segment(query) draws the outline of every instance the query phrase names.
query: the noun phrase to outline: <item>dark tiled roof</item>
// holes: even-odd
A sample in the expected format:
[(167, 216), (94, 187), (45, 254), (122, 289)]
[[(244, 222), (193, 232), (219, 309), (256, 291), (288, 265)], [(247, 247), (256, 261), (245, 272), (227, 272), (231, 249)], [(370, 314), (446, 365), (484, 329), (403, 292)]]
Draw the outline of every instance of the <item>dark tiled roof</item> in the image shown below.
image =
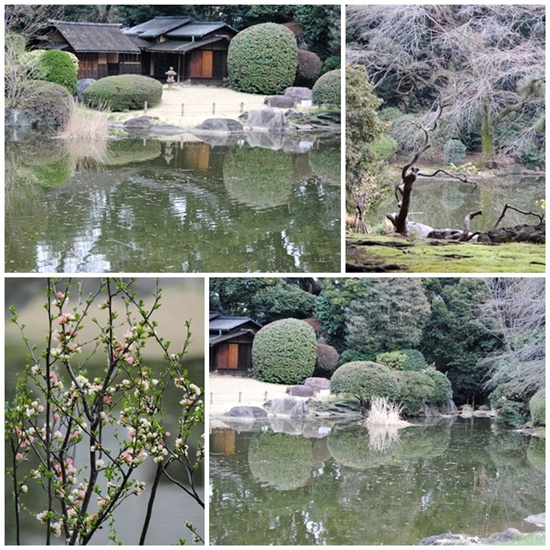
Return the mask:
[(99, 23), (83, 23), (71, 22), (51, 21), (51, 24), (59, 31), (75, 52), (129, 53), (140, 54), (140, 49), (120, 30), (120, 25)]
[(181, 27), (175, 29), (166, 33), (166, 36), (170, 38), (201, 38), (206, 36), (209, 34), (217, 32), (221, 30), (229, 31), (230, 34), (235, 34), (238, 32), (223, 22), (192, 22)]
[(251, 324), (255, 328), (259, 330), (262, 326), (248, 317), (239, 317), (221, 316), (221, 315), (213, 319), (210, 319), (209, 326), (209, 330), (212, 332), (226, 332), (234, 330), (247, 324)]
[(151, 52), (178, 52), (182, 53), (196, 49), (208, 44), (224, 40), (228, 40), (228, 38), (224, 36), (213, 36), (202, 40), (193, 41), (185, 40), (170, 40), (160, 43), (149, 43), (146, 45), (141, 47)]
[(140, 24), (125, 30), (126, 34), (138, 35), (142, 38), (154, 38), (193, 21), (192, 17), (184, 16), (158, 16), (153, 19)]

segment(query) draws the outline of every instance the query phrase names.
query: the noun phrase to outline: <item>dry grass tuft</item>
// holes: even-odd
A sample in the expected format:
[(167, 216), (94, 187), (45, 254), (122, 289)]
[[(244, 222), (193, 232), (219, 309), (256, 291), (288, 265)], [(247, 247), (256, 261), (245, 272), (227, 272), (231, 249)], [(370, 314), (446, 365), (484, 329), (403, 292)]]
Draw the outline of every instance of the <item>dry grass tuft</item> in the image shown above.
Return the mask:
[(69, 140), (74, 139), (88, 141), (92, 141), (100, 139), (107, 139), (109, 134), (108, 120), (103, 112), (87, 109), (80, 105), (75, 104), (63, 129), (59, 137)]
[(371, 402), (371, 407), (366, 422), (367, 426), (371, 426), (375, 425), (382, 426), (406, 426), (411, 424), (401, 419), (401, 406), (395, 403), (389, 401), (385, 398), (379, 397), (374, 397)]

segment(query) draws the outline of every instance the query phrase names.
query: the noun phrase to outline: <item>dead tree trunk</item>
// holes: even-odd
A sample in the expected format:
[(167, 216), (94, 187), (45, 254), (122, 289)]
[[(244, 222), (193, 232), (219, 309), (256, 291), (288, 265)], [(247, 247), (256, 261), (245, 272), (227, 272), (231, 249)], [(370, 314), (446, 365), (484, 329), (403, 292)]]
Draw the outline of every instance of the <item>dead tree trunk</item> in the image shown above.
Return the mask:
[[(393, 213), (386, 216), (392, 223), (396, 232), (404, 235), (408, 235), (407, 220), (410, 207), (412, 191), (418, 176), (429, 177), (433, 177), (439, 173), (443, 173), (455, 179), (476, 185), (465, 176), (450, 174), (444, 170), (440, 169), (431, 174), (426, 174), (420, 173), (419, 169), (415, 164), (423, 153), (431, 147), (430, 138), (430, 132), (435, 131), (445, 105), (438, 102), (434, 121), (430, 127), (419, 126), (424, 134), (424, 143), (416, 152), (411, 161), (402, 168), (401, 177), (402, 182), (396, 187), (395, 193), (398, 200), (399, 211), (397, 214)], [(401, 194), (402, 199), (400, 203), (398, 193)]]

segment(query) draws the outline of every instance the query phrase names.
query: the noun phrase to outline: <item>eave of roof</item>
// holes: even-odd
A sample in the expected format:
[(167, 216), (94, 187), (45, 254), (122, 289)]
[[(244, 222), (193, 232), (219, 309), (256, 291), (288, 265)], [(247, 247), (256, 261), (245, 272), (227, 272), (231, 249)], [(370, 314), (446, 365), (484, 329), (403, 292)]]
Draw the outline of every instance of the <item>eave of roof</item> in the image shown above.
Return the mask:
[(230, 333), (219, 335), (213, 335), (209, 337), (209, 345), (215, 345), (222, 342), (238, 337), (246, 335), (255, 335), (248, 329), (243, 329), (241, 330), (237, 330)]
[(140, 50), (121, 30), (119, 25), (115, 24), (99, 23), (67, 22), (53, 20), (49, 22), (59, 31), (74, 51), (84, 53), (88, 52), (107, 53), (122, 53), (139, 54)]

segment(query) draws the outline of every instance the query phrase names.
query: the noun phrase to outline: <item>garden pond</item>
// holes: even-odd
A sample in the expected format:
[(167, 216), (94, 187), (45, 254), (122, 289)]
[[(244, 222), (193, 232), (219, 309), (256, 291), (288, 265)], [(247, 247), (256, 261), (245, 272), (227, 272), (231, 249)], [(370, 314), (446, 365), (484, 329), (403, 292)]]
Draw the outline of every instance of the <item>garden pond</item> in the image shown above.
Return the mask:
[[(509, 204), (521, 210), (544, 214), (540, 201), (545, 198), (545, 184), (544, 177), (509, 175), (505, 178), (496, 178), (478, 179), (477, 186), (443, 178), (419, 178), (413, 188), (409, 221), (424, 224), (436, 229), (463, 229), (464, 219), (467, 214), (482, 209), (483, 214), (474, 218), (471, 223), (471, 232), (491, 230), (500, 216), (505, 205)], [(386, 214), (398, 211), (393, 194), (369, 215), (369, 224), (378, 225), (384, 222)], [(508, 211), (504, 219), (500, 222), (499, 227), (509, 227), (520, 224), (536, 224), (539, 220), (533, 216), (525, 216), (513, 211)]]
[(192, 136), (159, 139), (123, 138), (82, 144), (31, 133), (6, 135), (5, 198), (5, 259), (7, 272), (340, 272), (340, 135), (335, 133), (287, 137), (265, 134), (230, 143), (212, 137), (209, 144)]
[(418, 425), (399, 430), (369, 430), (358, 422), (336, 424), (273, 420), (270, 425), (212, 427), (210, 437), (210, 542), (216, 545), (414, 545), (424, 537), (450, 532), (484, 537), (512, 526), (524, 532), (539, 529), (524, 520), (528, 515), (545, 512), (545, 441), (500, 429), (488, 418), (441, 419), (433, 425)]

